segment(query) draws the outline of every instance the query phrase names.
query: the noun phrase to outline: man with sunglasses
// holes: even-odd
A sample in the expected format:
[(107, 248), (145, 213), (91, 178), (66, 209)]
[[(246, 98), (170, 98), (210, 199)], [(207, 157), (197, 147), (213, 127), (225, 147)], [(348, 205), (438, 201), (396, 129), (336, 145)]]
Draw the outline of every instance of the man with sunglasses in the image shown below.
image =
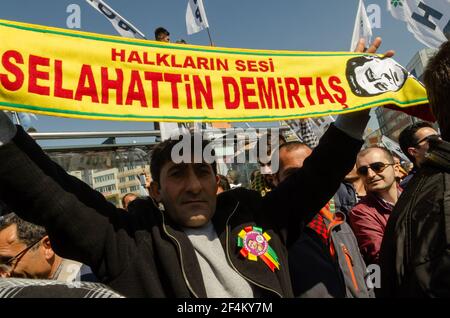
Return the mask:
[(357, 171), (363, 181), (367, 194), (358, 204), (354, 206), (350, 212), (349, 217), (350, 221), (366, 264), (378, 264), (379, 260), (379, 253), (382, 240), (387, 222), (401, 192), (395, 177), (398, 172), (398, 167), (395, 163), (391, 154), (387, 149), (379, 147), (370, 147), (359, 152), (356, 163)]
[(413, 177), (417, 170), (425, 160), (425, 155), (429, 148), (428, 138), (436, 136), (439, 137), (438, 133), (430, 123), (426, 122), (417, 122), (407, 127), (400, 133), (399, 138), (399, 143), (401, 148), (403, 152), (413, 164), (414, 166), (413, 170), (410, 173), (399, 185), (404, 189), (405, 189), (410, 179)]
[(50, 240), (46, 232), (45, 228), (28, 222), (23, 220), (13, 213), (10, 213), (0, 217), (0, 277), (15, 277), (28, 278), (51, 279), (67, 282), (71, 282), (77, 279), (92, 281), (97, 281), (91, 271), (86, 265), (70, 260), (62, 258), (53, 251)]

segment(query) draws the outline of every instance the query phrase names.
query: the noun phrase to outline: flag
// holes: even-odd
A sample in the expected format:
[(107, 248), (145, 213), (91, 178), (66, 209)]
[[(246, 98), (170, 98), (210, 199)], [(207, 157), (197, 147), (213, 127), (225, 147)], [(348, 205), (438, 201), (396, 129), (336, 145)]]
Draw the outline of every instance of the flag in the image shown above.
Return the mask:
[(202, 0), (189, 0), (188, 2), (186, 14), (186, 21), (187, 33), (190, 35), (198, 32), (204, 29), (209, 27), (205, 11)]
[(355, 51), (357, 45), (360, 39), (364, 37), (366, 45), (370, 45), (371, 41), (372, 34), (372, 30), (370, 22), (367, 15), (363, 0), (360, 0), (359, 3), (357, 12), (355, 22), (352, 38), (350, 49), (350, 51)]
[[(177, 45), (108, 36), (4, 20), (0, 20), (0, 37), (2, 41), (2, 60), (11, 62), (10, 68), (5, 64), (6, 77), (24, 78), (16, 81), (1, 81), (0, 109), (31, 112), (44, 115), (109, 120), (152, 121), (271, 121), (329, 115), (335, 115), (388, 104), (394, 104), (404, 108), (428, 103), (425, 87), (393, 60), (370, 54), (356, 54), (352, 52), (296, 52), (229, 49), (209, 47)], [(246, 77), (255, 78), (250, 69), (236, 72), (229, 65), (234, 66), (236, 61), (263, 66), (270, 71), (258, 87), (268, 94), (256, 94), (252, 89), (242, 89), (246, 85), (241, 81)], [(36, 86), (31, 88), (26, 85), (36, 79), (36, 71), (31, 67), (12, 67), (34, 56), (48, 60), (50, 67), (47, 71), (51, 75), (47, 81), (52, 90)], [(149, 87), (145, 91), (141, 84), (147, 79), (144, 71), (153, 73), (150, 79), (160, 83), (161, 89)], [(100, 79), (123, 76), (123, 84), (112, 91), (111, 85)], [(201, 58), (208, 56), (208, 71), (197, 72)], [(181, 78), (184, 83), (175, 97), (174, 81)], [(280, 93), (297, 90), (296, 98), (288, 98)], [(274, 86), (279, 93), (270, 97), (268, 93)], [(310, 86), (310, 92), (301, 86)]]
[(405, 155), (401, 149), (400, 145), (391, 139), (383, 135), (381, 141), (384, 146), (393, 153), (394, 153), (400, 157), (403, 161), (410, 162), (410, 159)]
[(402, 21), (406, 22), (408, 30), (413, 33), (416, 39), (425, 45), (431, 48), (437, 48), (444, 42), (450, 39), (450, 0), (387, 0), (387, 6), (393, 17)]
[(102, 0), (86, 0), (89, 4), (102, 14), (108, 19), (119, 34), (124, 37), (133, 38), (141, 38), (145, 39), (145, 35), (135, 27), (129, 22), (122, 17), (108, 5)]
[(319, 139), (313, 130), (313, 124), (311, 119), (305, 118), (306, 119), (301, 119), (287, 120), (285, 121), (296, 135), (300, 142), (302, 142), (308, 146), (313, 149), (318, 145)]

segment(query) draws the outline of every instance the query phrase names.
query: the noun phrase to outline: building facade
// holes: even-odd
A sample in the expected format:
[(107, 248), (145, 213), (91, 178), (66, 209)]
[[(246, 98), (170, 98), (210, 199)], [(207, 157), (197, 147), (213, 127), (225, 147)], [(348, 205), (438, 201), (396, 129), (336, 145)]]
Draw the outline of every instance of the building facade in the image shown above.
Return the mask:
[(124, 195), (128, 193), (133, 193), (139, 196), (143, 196), (148, 195), (141, 185), (139, 178), (140, 174), (145, 174), (150, 175), (150, 167), (148, 164), (145, 165), (126, 166), (118, 168), (87, 170), (70, 171), (69, 174), (76, 177), (89, 185), (94, 189), (98, 191), (110, 202), (118, 207), (122, 207), (121, 200)]

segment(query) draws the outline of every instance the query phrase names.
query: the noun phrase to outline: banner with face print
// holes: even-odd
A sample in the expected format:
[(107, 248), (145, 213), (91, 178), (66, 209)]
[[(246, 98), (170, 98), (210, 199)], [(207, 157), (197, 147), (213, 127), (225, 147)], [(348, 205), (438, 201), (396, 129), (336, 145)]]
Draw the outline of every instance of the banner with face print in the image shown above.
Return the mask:
[(394, 60), (375, 55), (349, 52), (303, 52), (256, 50), (184, 45), (110, 36), (8, 21), (0, 20), (0, 109), (30, 112), (48, 115), (92, 119), (143, 121), (273, 121), (341, 114), (389, 104), (404, 107), (427, 104), (426, 91), (422, 85)]

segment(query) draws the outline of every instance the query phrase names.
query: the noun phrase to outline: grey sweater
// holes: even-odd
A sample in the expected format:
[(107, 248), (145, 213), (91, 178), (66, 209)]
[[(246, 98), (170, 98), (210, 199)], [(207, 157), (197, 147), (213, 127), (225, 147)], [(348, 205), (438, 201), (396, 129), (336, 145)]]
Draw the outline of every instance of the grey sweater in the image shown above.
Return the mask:
[(208, 224), (200, 228), (184, 228), (184, 231), (193, 245), (200, 266), (205, 287), (208, 298), (251, 298), (255, 296), (251, 285), (232, 268), (227, 262), (225, 253), (214, 228), (210, 221)]

